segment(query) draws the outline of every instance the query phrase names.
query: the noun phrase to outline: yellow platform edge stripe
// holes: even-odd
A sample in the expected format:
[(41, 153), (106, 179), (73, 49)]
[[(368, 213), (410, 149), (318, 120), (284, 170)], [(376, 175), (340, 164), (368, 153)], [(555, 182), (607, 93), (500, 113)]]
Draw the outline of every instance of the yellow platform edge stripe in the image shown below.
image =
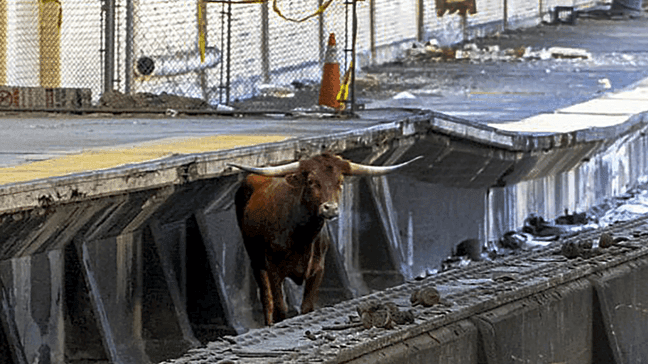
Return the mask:
[(190, 138), (173, 138), (143, 143), (132, 146), (124, 146), (89, 149), (82, 152), (45, 160), (32, 162), (9, 167), (0, 168), (0, 185), (61, 176), (77, 173), (108, 169), (128, 164), (135, 164), (161, 158), (175, 154), (185, 154), (200, 153), (281, 141), (291, 137), (286, 135), (219, 135), (215, 136)]

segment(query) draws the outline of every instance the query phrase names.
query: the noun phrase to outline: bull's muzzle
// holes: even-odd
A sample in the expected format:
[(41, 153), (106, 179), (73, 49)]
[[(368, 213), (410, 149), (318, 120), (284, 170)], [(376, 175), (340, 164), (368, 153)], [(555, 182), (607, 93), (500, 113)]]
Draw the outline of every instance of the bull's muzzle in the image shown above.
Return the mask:
[(327, 219), (332, 219), (338, 217), (339, 213), (339, 208), (337, 203), (335, 202), (327, 202), (322, 204), (321, 204), (319, 208), (319, 215)]

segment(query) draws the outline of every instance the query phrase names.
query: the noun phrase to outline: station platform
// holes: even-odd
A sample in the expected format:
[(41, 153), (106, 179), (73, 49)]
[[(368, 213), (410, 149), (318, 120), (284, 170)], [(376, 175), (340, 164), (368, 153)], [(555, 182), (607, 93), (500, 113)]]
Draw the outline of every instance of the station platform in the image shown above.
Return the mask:
[[(524, 46), (537, 50), (552, 47), (581, 47), (592, 55), (590, 60), (526, 60), (519, 62), (483, 61), (473, 62), (446, 62), (398, 67), (387, 65), (367, 70), (375, 73), (403, 75), (405, 85), (394, 85), (398, 90), (407, 89), (407, 72), (426, 76), (411, 91), (415, 99), (392, 99), (359, 92), (362, 101), (369, 109), (357, 112), (357, 118), (314, 117), (307, 114), (295, 117), (279, 115), (257, 116), (193, 116), (181, 115), (173, 118), (162, 115), (117, 115), (97, 113), (84, 115), (1, 112), (0, 117), (0, 136), (3, 141), (0, 151), (0, 184), (4, 185), (111, 168), (127, 164), (141, 163), (174, 155), (186, 155), (299, 138), (341, 133), (405, 119), (423, 111), (434, 111), (459, 121), (458, 125), (447, 128), (461, 130), (465, 124), (481, 124), (505, 133), (560, 133), (622, 125), (633, 116), (647, 110), (646, 78), (648, 74), (648, 42), (643, 35), (645, 17), (630, 19), (580, 19), (578, 25), (543, 26), (533, 29), (519, 30), (475, 41), (482, 47), (497, 45), (503, 48)], [(602, 86), (600, 80), (607, 80), (608, 86)]]
[[(531, 137), (553, 135), (557, 139), (564, 139), (559, 135), (572, 133), (587, 134), (586, 140), (592, 139), (591, 135), (612, 139), (645, 120), (644, 112), (648, 111), (648, 79), (643, 79), (620, 91), (608, 93), (595, 99), (558, 109), (553, 113), (543, 113), (515, 121), (489, 123), (460, 118), (451, 115), (423, 110), (395, 108), (361, 110), (352, 118), (302, 116), (298, 117), (275, 116), (263, 117), (189, 117), (166, 118), (161, 116), (113, 116), (99, 115), (87, 116), (65, 115), (14, 115), (6, 114), (1, 117), (3, 145), (0, 154), (0, 185), (13, 185), (55, 177), (73, 179), (75, 174), (102, 173), (112, 168), (136, 170), (138, 164), (159, 160), (165, 160), (199, 154), (321, 136), (333, 137), (351, 132), (360, 133), (366, 128), (387, 128), (394, 123), (425, 115), (439, 114), (435, 127), (441, 133), (469, 139), (480, 143), (485, 147), (505, 147), (514, 151), (522, 146), (511, 143), (514, 135)], [(493, 103), (493, 113), (498, 113), (497, 106), (507, 107)], [(554, 144), (553, 148), (566, 145)]]

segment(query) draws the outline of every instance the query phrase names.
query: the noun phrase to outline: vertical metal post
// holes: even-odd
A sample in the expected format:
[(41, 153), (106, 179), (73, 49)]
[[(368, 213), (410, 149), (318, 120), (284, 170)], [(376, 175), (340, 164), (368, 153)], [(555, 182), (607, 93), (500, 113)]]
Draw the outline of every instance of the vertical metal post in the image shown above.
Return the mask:
[(417, 0), (417, 35), (417, 40), (420, 42), (424, 41), (425, 36), (424, 17), (425, 12), (424, 9), (424, 0)]
[(344, 68), (348, 67), (348, 54), (350, 50), (349, 45), (349, 6), (352, 5), (352, 0), (346, 0), (345, 3), (345, 22), (344, 49)]
[(7, 51), (8, 25), (7, 2), (3, 0), (4, 1), (0, 1), (0, 85), (6, 85), (7, 67)]
[[(320, 69), (324, 63), (325, 54), (327, 43), (325, 43), (324, 24), (324, 14), (322, 11), (318, 16), (318, 20), (319, 24), (318, 28), (319, 34), (318, 32), (319, 48), (319, 55)], [(323, 0), (318, 0), (318, 8), (321, 8), (322, 4), (323, 4)]]
[(508, 27), (508, 2), (507, 0), (503, 0), (503, 30), (506, 30)]
[(229, 105), (230, 103), (231, 74), (231, 38), (232, 16), (232, 3), (228, 1), (228, 7), (227, 14), (228, 18), (227, 41), (227, 69), (226, 80), (227, 84), (226, 95), (226, 104)]
[(268, 2), (264, 1), (261, 5), (261, 56), (262, 78), (264, 83), (269, 83), (270, 81), (269, 49), (269, 23)]
[(466, 42), (467, 41), (469, 40), (468, 25), (467, 19), (468, 13), (467, 9), (466, 11), (460, 11), (462, 30), (462, 41)]
[(375, 62), (376, 56), (376, 42), (375, 19), (375, 15), (376, 9), (375, 0), (370, 0), (369, 4), (370, 20), (369, 28), (370, 32), (370, 50), (372, 59), (372, 63)]
[(224, 52), (225, 52), (225, 37), (224, 33), (225, 25), (225, 5), (226, 4), (222, 3), (221, 8), (220, 41), (220, 49), (222, 53), (220, 64), (219, 92), (218, 101), (219, 105), (223, 103), (223, 89), (228, 88), (228, 85), (224, 85), (224, 71), (226, 59)]
[(133, 55), (134, 49), (133, 45), (134, 39), (134, 7), (133, 0), (126, 0), (126, 20), (125, 18), (126, 26), (125, 51), (125, 78), (124, 93), (128, 95), (131, 91), (131, 89), (133, 70)]
[(114, 40), (115, 30), (115, 0), (104, 0), (105, 25), (104, 38), (104, 93), (113, 90), (115, 74), (114, 76), (115, 62), (115, 44)]
[(356, 61), (356, 51), (357, 29), (357, 0), (353, 0), (352, 19), (352, 56), (351, 79), (350, 91), (351, 93), (351, 112), (354, 113), (356, 104), (355, 85), (355, 70), (357, 66)]
[[(198, 32), (198, 37), (199, 39), (201, 33), (204, 34), (205, 45), (208, 45), (207, 24), (208, 19), (207, 14), (207, 7), (206, 3), (201, 1), (197, 1), (197, 14), (202, 14), (202, 18), (197, 25), (199, 29)], [(203, 69), (198, 71), (198, 75), (201, 87), (202, 92), (202, 96), (205, 101), (209, 102), (209, 97), (207, 73), (207, 69)], [(200, 40), (198, 39), (197, 38), (196, 43), (199, 44)]]

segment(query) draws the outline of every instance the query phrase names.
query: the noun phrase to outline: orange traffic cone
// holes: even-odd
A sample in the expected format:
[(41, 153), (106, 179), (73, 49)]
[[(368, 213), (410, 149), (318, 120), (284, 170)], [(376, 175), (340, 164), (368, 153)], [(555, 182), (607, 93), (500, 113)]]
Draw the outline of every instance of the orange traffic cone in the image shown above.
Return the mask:
[(319, 98), (319, 105), (329, 106), (336, 109), (340, 107), (340, 104), (337, 99), (337, 96), (340, 90), (340, 76), (339, 65), (337, 59), (336, 43), (334, 33), (330, 33), (329, 39), (325, 57), (325, 62), (323, 70), (323, 74)]

